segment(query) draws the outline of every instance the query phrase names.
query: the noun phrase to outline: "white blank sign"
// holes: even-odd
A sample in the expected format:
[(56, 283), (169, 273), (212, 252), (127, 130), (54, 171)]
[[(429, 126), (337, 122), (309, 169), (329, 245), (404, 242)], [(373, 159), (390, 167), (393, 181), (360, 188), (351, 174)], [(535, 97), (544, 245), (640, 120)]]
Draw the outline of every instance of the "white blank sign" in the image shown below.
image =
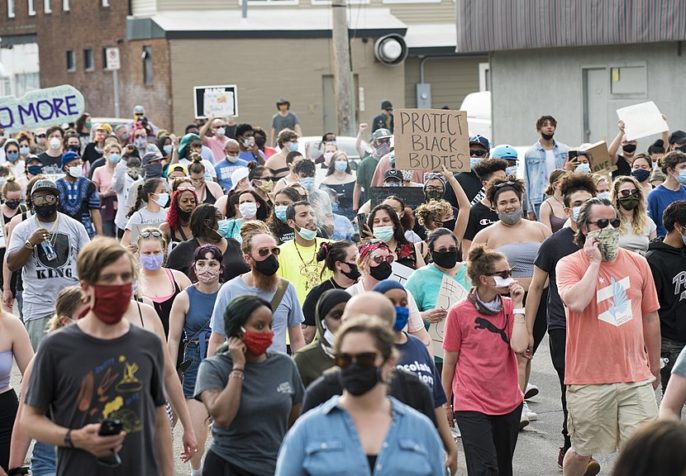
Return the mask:
[(617, 109), (618, 118), (624, 122), (626, 140), (634, 140), (664, 132), (669, 130), (668, 126), (654, 102), (647, 102)]

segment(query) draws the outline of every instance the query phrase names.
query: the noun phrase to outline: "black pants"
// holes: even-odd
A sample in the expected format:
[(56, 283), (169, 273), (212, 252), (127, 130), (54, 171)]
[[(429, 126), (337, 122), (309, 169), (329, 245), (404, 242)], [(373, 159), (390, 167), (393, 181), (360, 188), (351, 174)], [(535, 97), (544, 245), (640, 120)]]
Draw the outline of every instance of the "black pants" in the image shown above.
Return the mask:
[(244, 470), (232, 464), (220, 457), (210, 450), (206, 454), (202, 470), (202, 476), (256, 476), (254, 474)]
[[(548, 292), (548, 288), (544, 288), (542, 292), (540, 301), (534, 323), (533, 330), (534, 344), (533, 351), (534, 355), (536, 351), (543, 339), (547, 330), (547, 310)], [(525, 305), (529, 293), (525, 293), (524, 301)]]
[(14, 390), (8, 390), (0, 395), (0, 466), (6, 472), (8, 468), (11, 436), (12, 430), (15, 420), (18, 407), (18, 401), (17, 396)]
[(661, 357), (665, 363), (665, 365), (661, 370), (661, 382), (663, 394), (664, 395), (674, 364), (681, 351), (685, 345), (683, 342), (676, 341), (662, 336), (661, 341)]
[(571, 443), (567, 427), (567, 420), (568, 416), (566, 400), (566, 387), (564, 383), (565, 371), (566, 333), (566, 329), (548, 329), (550, 354), (553, 366), (558, 375), (561, 392), (561, 401), (563, 413), (563, 417), (562, 434), (564, 438), (564, 445), (565, 451), (571, 447)]
[(471, 476), (509, 476), (513, 475), (512, 460), (516, 445), (520, 427), (520, 420), (522, 404), (512, 412), (504, 415), (495, 416), (473, 411), (459, 411), (454, 414), (461, 433), (468, 473)]

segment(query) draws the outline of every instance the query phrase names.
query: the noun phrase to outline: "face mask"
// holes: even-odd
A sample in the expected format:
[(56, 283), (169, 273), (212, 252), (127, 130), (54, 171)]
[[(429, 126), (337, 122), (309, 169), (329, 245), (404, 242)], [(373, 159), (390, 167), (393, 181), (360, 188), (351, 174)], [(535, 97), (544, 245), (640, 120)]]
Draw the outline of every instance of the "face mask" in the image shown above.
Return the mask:
[(573, 207), (572, 210), (572, 219), (575, 223), (578, 221), (581, 208), (580, 206), (576, 207)]
[(160, 207), (164, 208), (167, 204), (169, 200), (169, 194), (165, 192), (157, 194), (157, 199), (153, 199)]
[(242, 340), (249, 352), (256, 356), (263, 355), (272, 344), (274, 335), (274, 331), (260, 332), (247, 331), (242, 327), (243, 335)]
[(261, 149), (263, 148), (266, 142), (266, 138), (265, 138), (261, 136), (255, 136), (254, 141), (255, 139), (255, 144)]
[(472, 169), (481, 162), (481, 158), (475, 157), (470, 157), (470, 168)]
[(300, 179), (300, 183), (307, 192), (311, 192), (312, 191), (314, 187), (315, 181), (314, 177), (305, 177)]
[(682, 241), (684, 245), (685, 247), (686, 245), (686, 237), (685, 235), (681, 235)]
[(19, 158), (19, 152), (8, 152), (6, 155), (8, 161), (12, 162), (16, 162)]
[(191, 211), (185, 211), (181, 209), (178, 209), (178, 215), (180, 219), (184, 222), (186, 222), (189, 220), (192, 213), (192, 209)]
[(239, 211), (242, 217), (246, 219), (252, 219), (256, 216), (257, 206), (255, 202), (245, 202), (239, 205)]
[(515, 164), (514, 166), (510, 166), (506, 168), (505, 172), (507, 176), (514, 175), (516, 175), (517, 171), (517, 167)]
[[(77, 154), (80, 150), (80, 146), (78, 145), (68, 145), (66, 149), (70, 151), (77, 152)], [(97, 152), (101, 152), (101, 150), (97, 147), (95, 147), (95, 148)]]
[(276, 205), (274, 209), (274, 213), (277, 219), (285, 223), (286, 221), (286, 214), (288, 206), (286, 205)]
[(4, 203), (6, 204), (8, 208), (13, 209), (13, 210), (18, 208), (18, 206), (22, 203), (18, 200), (9, 200)]
[(627, 144), (622, 146), (623, 151), (630, 154), (634, 153), (636, 151), (637, 145), (635, 144)]
[(600, 230), (595, 230), (587, 234), (587, 239), (593, 239), (598, 242), (603, 261), (610, 261), (615, 259), (618, 253), (618, 245), (620, 234), (619, 229), (614, 228), (610, 225), (605, 228)]
[(351, 264), (347, 263), (350, 268), (350, 271), (348, 272), (341, 270), (341, 273), (349, 279), (353, 280), (351, 281), (355, 281), (362, 275), (359, 271), (358, 266), (355, 264)]
[(317, 232), (316, 230), (312, 230), (305, 228), (300, 227), (302, 228), (296, 230), (297, 232), (304, 240), (309, 241), (313, 240), (316, 238)]
[(28, 155), (30, 152), (30, 148), (27, 146), (22, 146), (21, 148), (20, 146), (19, 153), (22, 155)]
[(677, 179), (679, 183), (684, 184), (686, 184), (686, 169), (682, 170), (680, 170), (678, 176), (677, 174)]
[(432, 190), (424, 193), (426, 201), (435, 200), (439, 200), (443, 198), (443, 192), (439, 190)]
[(392, 268), (391, 264), (387, 262), (383, 262), (383, 263), (375, 267), (370, 267), (370, 275), (378, 281), (382, 281), (389, 278), (392, 273)]
[(375, 158), (380, 158), (389, 153), (390, 151), (390, 144), (386, 143), (382, 143), (375, 149), (374, 154), (373, 154)]
[(618, 199), (619, 203), (621, 207), (628, 211), (634, 210), (639, 204), (640, 203), (640, 199), (638, 197), (634, 196), (631, 196), (627, 197), (622, 197)]
[(32, 165), (27, 167), (27, 172), (31, 175), (35, 176), (41, 174), (42, 172), (42, 166), (38, 165)]
[(347, 162), (343, 161), (336, 161), (334, 165), (335, 170), (340, 172), (344, 172), (347, 170), (348, 166)]
[(640, 182), (644, 182), (645, 181), (649, 178), (650, 174), (650, 170), (640, 169), (636, 169), (631, 172), (631, 174), (634, 178)]
[(393, 327), (393, 329), (397, 332), (401, 331), (406, 325), (408, 321), (409, 317), (409, 308), (401, 306), (396, 306), (395, 308), (396, 316)]
[(335, 202), (333, 203), (331, 203), (331, 209), (332, 213), (335, 213), (339, 211), (339, 204)]
[(334, 154), (333, 152), (324, 152), (323, 155), (323, 157), (326, 162), (330, 161)]
[(94, 302), (90, 309), (95, 316), (102, 322), (109, 325), (115, 325), (121, 321), (129, 306), (133, 293), (132, 283), (125, 283), (117, 285), (93, 285), (94, 289)]
[(116, 164), (120, 162), (121, 160), (121, 155), (114, 153), (113, 153), (109, 155), (109, 159), (111, 163)]
[(143, 267), (147, 270), (151, 271), (155, 271), (161, 268), (164, 258), (163, 254), (158, 254), (156, 255), (144, 255), (140, 256), (140, 262)]
[(248, 139), (244, 139), (242, 143), (243, 147), (247, 149), (251, 147), (251, 144), (249, 140)]
[(87, 121), (84, 123), (84, 127), (87, 129), (91, 129), (92, 125), (92, 122), (91, 121)]
[(172, 153), (173, 149), (173, 145), (169, 144), (163, 146), (163, 150), (165, 154), (165, 155), (169, 155)]
[(498, 212), (499, 220), (508, 225), (514, 225), (522, 219), (523, 215), (523, 211), (521, 207), (520, 208), (510, 213), (502, 212)]
[(226, 155), (226, 160), (229, 162), (234, 163), (238, 161), (239, 157), (238, 155)]
[(549, 134), (541, 133), (542, 138), (547, 141), (551, 140), (553, 138), (554, 134)]
[(146, 179), (151, 178), (156, 178), (161, 177), (163, 168), (161, 163), (149, 163), (145, 165), (144, 164), (143, 168)]
[(395, 168), (395, 154), (391, 154), (389, 157), (389, 162), (392, 168)]
[(227, 219), (222, 219), (217, 222), (218, 224), (217, 233), (223, 237), (227, 238), (229, 235), (231, 227), (231, 220)]
[(298, 150), (298, 144), (294, 142), (289, 142), (288, 145), (288, 149), (290, 152), (294, 152)]
[(609, 191), (606, 191), (602, 192), (598, 192), (596, 196), (597, 198), (609, 200), (610, 198), (610, 193)]
[(48, 218), (52, 216), (56, 213), (58, 207), (56, 203), (52, 205), (39, 205), (41, 206), (35, 205), (33, 206), (34, 212), (38, 217), (43, 218)]
[(583, 163), (581, 164), (580, 164), (575, 168), (575, 172), (578, 173), (590, 173), (591, 169), (588, 163)]
[(495, 281), (495, 287), (501, 288), (508, 287), (513, 283), (516, 281), (511, 277), (505, 278), (500, 277), (502, 276), (494, 276), (493, 277)]
[(50, 139), (49, 143), (49, 147), (54, 150), (55, 150), (59, 149), (62, 143), (61, 140), (55, 137), (54, 137)]
[[(330, 346), (332, 345), (335, 339), (335, 335), (327, 328), (325, 328), (324, 336), (323, 337), (326, 342)], [(322, 324), (325, 326), (324, 322)]]
[(392, 239), (394, 235), (394, 230), (392, 226), (379, 226), (373, 228), (373, 237), (386, 243)]
[(143, 137), (139, 137), (134, 139), (134, 146), (139, 149), (144, 149), (147, 145), (147, 139)]
[(263, 261), (255, 261), (255, 269), (262, 274), (266, 276), (271, 276), (275, 274), (279, 268), (279, 263), (277, 257), (272, 254)]
[(356, 361), (346, 367), (341, 369), (338, 375), (340, 386), (354, 396), (360, 396), (365, 394), (375, 387), (382, 379), (380, 369), (376, 367), (362, 367)]
[(83, 175), (83, 171), (82, 167), (78, 166), (74, 166), (76, 167), (70, 167), (67, 169), (70, 176), (74, 178), (78, 178), (82, 176)]
[(457, 250), (453, 251), (449, 251), (441, 252), (435, 251), (431, 252), (431, 256), (434, 263), (439, 266), (445, 269), (450, 269), (454, 268), (457, 263), (458, 259), (458, 254)]
[(219, 137), (224, 137), (226, 133), (226, 132), (225, 128), (221, 127), (222, 128), (218, 128), (215, 130), (215, 134)]
[(267, 180), (263, 181), (261, 186), (259, 187), (257, 187), (266, 193), (270, 193), (272, 191), (273, 187), (273, 182), (271, 181), (270, 181)]
[(129, 167), (131, 168), (127, 168), (127, 175), (133, 179), (133, 180), (137, 180), (139, 178), (140, 174), (140, 168), (136, 167)]
[(219, 274), (219, 269), (215, 268), (205, 267), (198, 270), (196, 266), (195, 272), (196, 276), (201, 283), (206, 284), (211, 283), (218, 280)]

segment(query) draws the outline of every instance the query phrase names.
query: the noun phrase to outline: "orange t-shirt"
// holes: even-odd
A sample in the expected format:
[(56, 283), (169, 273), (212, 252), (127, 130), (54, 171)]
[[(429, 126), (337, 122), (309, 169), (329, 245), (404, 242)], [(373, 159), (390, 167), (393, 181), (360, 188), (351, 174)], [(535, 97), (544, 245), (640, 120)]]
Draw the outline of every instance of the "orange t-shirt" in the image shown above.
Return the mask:
[[(640, 255), (621, 249), (615, 261), (601, 263), (594, 297), (582, 313), (572, 312), (565, 306), (567, 326), (565, 369), (565, 384), (603, 384), (637, 382), (652, 379), (643, 332), (643, 315), (658, 310), (660, 306), (651, 272), (647, 260)], [(557, 283), (560, 294), (580, 281), (591, 263), (582, 249), (560, 260), (556, 267)]]

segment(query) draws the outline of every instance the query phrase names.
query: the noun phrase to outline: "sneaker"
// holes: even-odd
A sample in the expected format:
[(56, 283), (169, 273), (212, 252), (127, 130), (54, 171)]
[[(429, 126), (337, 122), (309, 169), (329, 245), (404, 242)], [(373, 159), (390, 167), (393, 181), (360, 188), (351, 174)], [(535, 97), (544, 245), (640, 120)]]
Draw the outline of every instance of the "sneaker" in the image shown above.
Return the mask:
[[(528, 415), (528, 414), (523, 408), (520, 418), (520, 431), (524, 429), (525, 427), (529, 425), (530, 421)], [(523, 404), (526, 405), (526, 404), (527, 403)]]
[(599, 464), (595, 459), (591, 458), (591, 460), (587, 466), (584, 476), (595, 476), (600, 473), (600, 469), (601, 469)]
[(528, 383), (524, 393), (524, 399), (527, 400), (532, 398), (537, 395), (538, 395), (539, 391), (539, 388), (535, 385)]
[(522, 414), (527, 416), (528, 421), (535, 421), (538, 419), (538, 415), (534, 412), (530, 410), (526, 401), (525, 401), (523, 405)]

